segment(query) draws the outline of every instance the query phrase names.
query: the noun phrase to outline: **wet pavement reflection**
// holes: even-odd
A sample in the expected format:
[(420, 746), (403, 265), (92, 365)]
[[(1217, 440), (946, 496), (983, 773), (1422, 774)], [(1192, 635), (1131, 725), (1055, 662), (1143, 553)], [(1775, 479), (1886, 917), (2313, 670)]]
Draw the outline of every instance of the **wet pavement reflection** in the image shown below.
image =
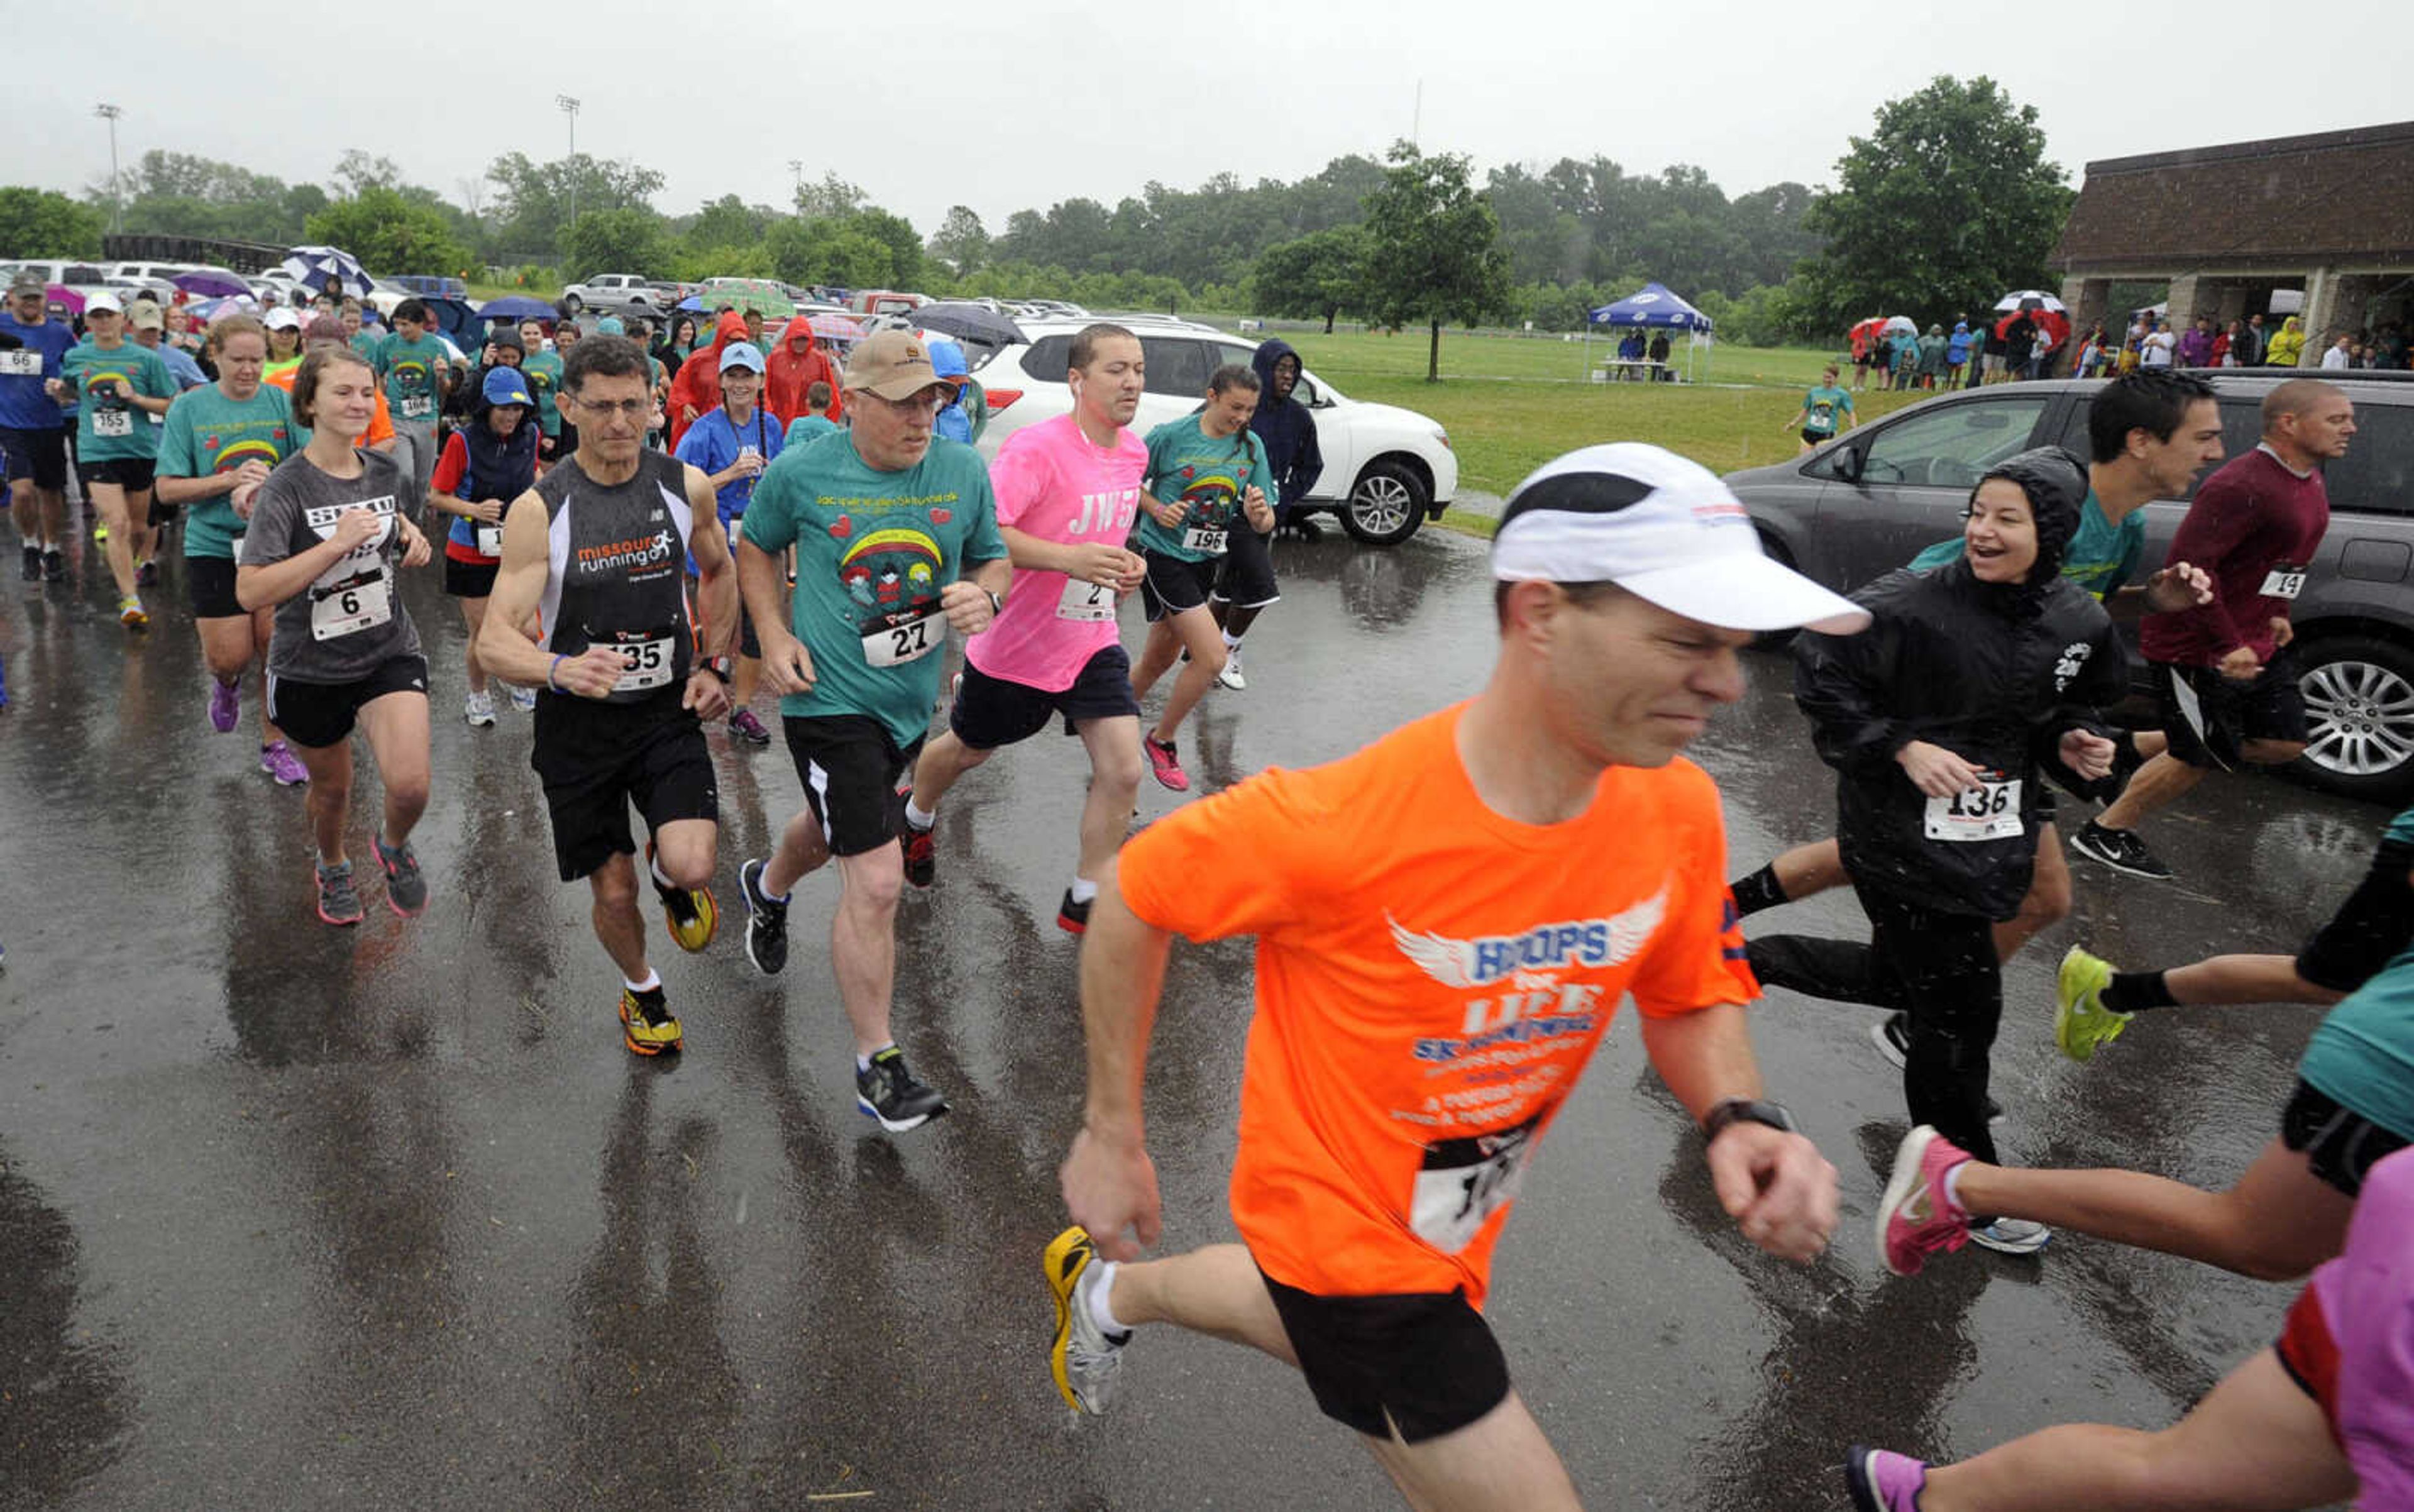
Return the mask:
[[(723, 777), (722, 939), (701, 958), (655, 943), (689, 1051), (655, 1065), (619, 1049), (613, 974), (589, 931), (586, 891), (558, 884), (522, 717), (477, 731), (460, 724), (460, 622), (426, 573), (408, 591), (435, 668), (435, 797), (417, 840), (436, 902), (406, 923), (371, 891), (368, 923), (338, 933), (313, 919), (302, 799), (258, 773), (250, 733), (213, 736), (176, 563), (146, 638), (121, 632), (90, 561), (71, 584), (0, 594), (12, 711), (0, 717), (0, 831), (7, 845), (0, 1034), (0, 1507), (760, 1507), (839, 1495), (868, 1508), (1389, 1507), (1388, 1485), (1281, 1367), (1203, 1339), (1143, 1337), (1116, 1416), (1073, 1425), (1048, 1384), (1038, 1250), (1062, 1222), (1055, 1179), (1082, 1083), (1074, 944), (1052, 924), (1085, 786), (1078, 745), (1044, 735), (969, 776), (941, 811), (939, 887), (903, 906), (896, 1017), (903, 1044), (954, 1112), (895, 1141), (854, 1112), (849, 1047), (827, 964), (828, 876), (799, 890), (787, 976), (766, 981), (743, 961), (736, 876), (801, 799), (785, 754), (712, 742)], [(1841, 1171), (1845, 1224), (1829, 1257), (1798, 1270), (1758, 1256), (1718, 1212), (1690, 1126), (1618, 1027), (1537, 1164), (1499, 1259), (1493, 1312), (1519, 1385), (1594, 1505), (1786, 1508), (1839, 1505), (1833, 1468), (1854, 1438), (1949, 1456), (2065, 1418), (2162, 1424), (2276, 1330), (2291, 1290), (2067, 1235), (2035, 1260), (1963, 1252), (1911, 1280), (1885, 1276), (1868, 1234), (1882, 1174), (1902, 1128), (1898, 1076), (1870, 1051), (1867, 1013), (1776, 995), (1754, 1016), (1768, 1079)], [(2074, 939), (2126, 964), (2171, 966), (2217, 949), (2292, 950), (2360, 876), (2384, 813), (2265, 779), (2207, 784), (2159, 824), (2155, 844), (2183, 879), (2159, 890), (2077, 864), (2078, 909), (2011, 966), (1995, 1078), (2009, 1160), (2127, 1165), (2225, 1186), (2271, 1135), (2315, 1010), (2246, 1008), (2163, 1014), (2083, 1069), (2051, 1048), (2051, 965)], [(1248, 691), (1213, 693), (1184, 737), (1200, 786), (1335, 756), (1479, 685), (1496, 640), (1481, 544), (1436, 532), (1383, 552), (1328, 536), (1277, 546), (1285, 596), (1250, 639)], [(1171, 1248), (1229, 1238), (1223, 1200), (1251, 990), (1247, 946), (1179, 951), (1151, 1063), (1151, 1122)], [(1834, 784), (1811, 756), (1781, 658), (1751, 656), (1751, 691), (1696, 748), (1725, 791), (1735, 871), (1830, 828)], [(1754, 928), (1865, 935), (1842, 893), (1766, 916)], [(1143, 818), (1175, 803), (1150, 785)]]

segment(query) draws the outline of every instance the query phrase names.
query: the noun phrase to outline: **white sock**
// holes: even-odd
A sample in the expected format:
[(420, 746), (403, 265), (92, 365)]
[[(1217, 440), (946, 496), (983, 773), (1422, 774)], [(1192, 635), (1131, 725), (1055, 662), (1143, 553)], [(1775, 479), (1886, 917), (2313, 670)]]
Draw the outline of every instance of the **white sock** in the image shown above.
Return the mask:
[(917, 830), (929, 831), (935, 824), (935, 812), (921, 809), (909, 796), (904, 808), (904, 816), (909, 825)]
[(1963, 1162), (1949, 1169), (1945, 1177), (1945, 1194), (1949, 1202), (1966, 1208), (1966, 1205), (1962, 1205), (1959, 1193), (1960, 1179), (1967, 1168), (1968, 1162)]
[(1243, 644), (1243, 637), (1227, 631), (1222, 634), (1223, 643), (1228, 651), (1238, 651)]
[(649, 968), (646, 979), (642, 981), (632, 981), (624, 977), (624, 986), (633, 993), (643, 993), (659, 990), (662, 985), (658, 971)]
[(1119, 1262), (1098, 1261), (1096, 1277), (1088, 1286), (1088, 1307), (1093, 1322), (1110, 1337), (1127, 1334), (1132, 1330), (1114, 1317), (1110, 1305), (1110, 1298)]
[(1077, 876), (1070, 884), (1069, 892), (1073, 902), (1077, 904), (1086, 904), (1095, 900), (1098, 892), (1098, 886), (1095, 882)]
[(855, 1056), (857, 1069), (859, 1072), (869, 1070), (872, 1059), (875, 1056), (896, 1047), (893, 1040), (881, 1045), (869, 1055), (859, 1053)]
[(659, 887), (674, 891), (684, 891), (660, 868), (659, 858), (649, 859), (649, 871), (653, 879)]

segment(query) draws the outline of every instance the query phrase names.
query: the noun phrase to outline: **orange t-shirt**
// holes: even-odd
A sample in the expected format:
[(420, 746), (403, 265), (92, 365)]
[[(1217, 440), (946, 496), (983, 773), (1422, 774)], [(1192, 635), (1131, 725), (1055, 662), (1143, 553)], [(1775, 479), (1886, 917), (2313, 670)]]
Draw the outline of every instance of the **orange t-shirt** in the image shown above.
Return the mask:
[(1271, 771), (1155, 823), (1126, 844), (1118, 861), (1121, 894), (1140, 920), (1196, 940), (1255, 934), (1258, 1009), (1247, 1044), (1230, 1208), (1256, 1263), (1275, 1280), (1323, 1295), (1466, 1292), (1481, 1307), (1494, 1247), (1535, 1146), (1575, 1084), (1624, 994), (1650, 1017), (1756, 997), (1725, 885), (1722, 826), (1716, 786), (1692, 764), (1606, 770), (1588, 812), (1558, 826), (1529, 826), (1496, 815), (1479, 798), (1453, 744), (1464, 704), (1421, 719), (1349, 757), (1305, 771)]
[[(375, 412), (368, 430), (360, 442), (364, 446), (373, 447), (394, 439), (395, 433), (388, 402), (380, 387), (375, 394)], [(291, 395), (298, 373), (298, 363), (294, 367), (264, 375), (264, 382), (278, 387)]]

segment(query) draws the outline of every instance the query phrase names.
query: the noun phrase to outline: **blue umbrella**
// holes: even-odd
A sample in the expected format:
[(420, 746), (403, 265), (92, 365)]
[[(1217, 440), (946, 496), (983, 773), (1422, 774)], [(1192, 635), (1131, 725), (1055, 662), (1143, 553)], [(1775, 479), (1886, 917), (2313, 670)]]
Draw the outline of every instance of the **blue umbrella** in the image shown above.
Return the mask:
[(517, 320), (531, 318), (549, 320), (555, 318), (558, 312), (552, 305), (533, 297), (519, 295), (507, 295), (487, 302), (476, 311), (479, 318), (486, 320), (504, 319)]
[(706, 307), (700, 296), (690, 296), (678, 303), (674, 307), (677, 311), (703, 312)]
[(322, 290), (329, 276), (336, 277), (343, 286), (355, 293), (365, 295), (371, 292), (373, 284), (359, 262), (339, 248), (324, 246), (304, 246), (292, 247), (279, 269), (315, 293)]

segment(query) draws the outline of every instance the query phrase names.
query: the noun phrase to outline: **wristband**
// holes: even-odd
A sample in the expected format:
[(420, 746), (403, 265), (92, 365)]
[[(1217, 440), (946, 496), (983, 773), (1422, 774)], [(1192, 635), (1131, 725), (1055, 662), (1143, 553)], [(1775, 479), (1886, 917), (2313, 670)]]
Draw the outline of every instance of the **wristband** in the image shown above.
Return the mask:
[(555, 655), (547, 675), (548, 688), (557, 693), (561, 692), (556, 680), (559, 666), (565, 658), (567, 653)]
[(992, 607), (993, 618), (1003, 612), (1004, 601), (1001, 595), (994, 591), (984, 590)]
[(1704, 1115), (1701, 1125), (1706, 1143), (1713, 1142), (1723, 1130), (1736, 1122), (1751, 1121), (1787, 1132), (1797, 1132), (1798, 1129), (1788, 1110), (1780, 1104), (1757, 1099), (1727, 1098), (1717, 1103)]
[(732, 680), (728, 657), (723, 656), (700, 659), (696, 670), (710, 673), (726, 686)]

